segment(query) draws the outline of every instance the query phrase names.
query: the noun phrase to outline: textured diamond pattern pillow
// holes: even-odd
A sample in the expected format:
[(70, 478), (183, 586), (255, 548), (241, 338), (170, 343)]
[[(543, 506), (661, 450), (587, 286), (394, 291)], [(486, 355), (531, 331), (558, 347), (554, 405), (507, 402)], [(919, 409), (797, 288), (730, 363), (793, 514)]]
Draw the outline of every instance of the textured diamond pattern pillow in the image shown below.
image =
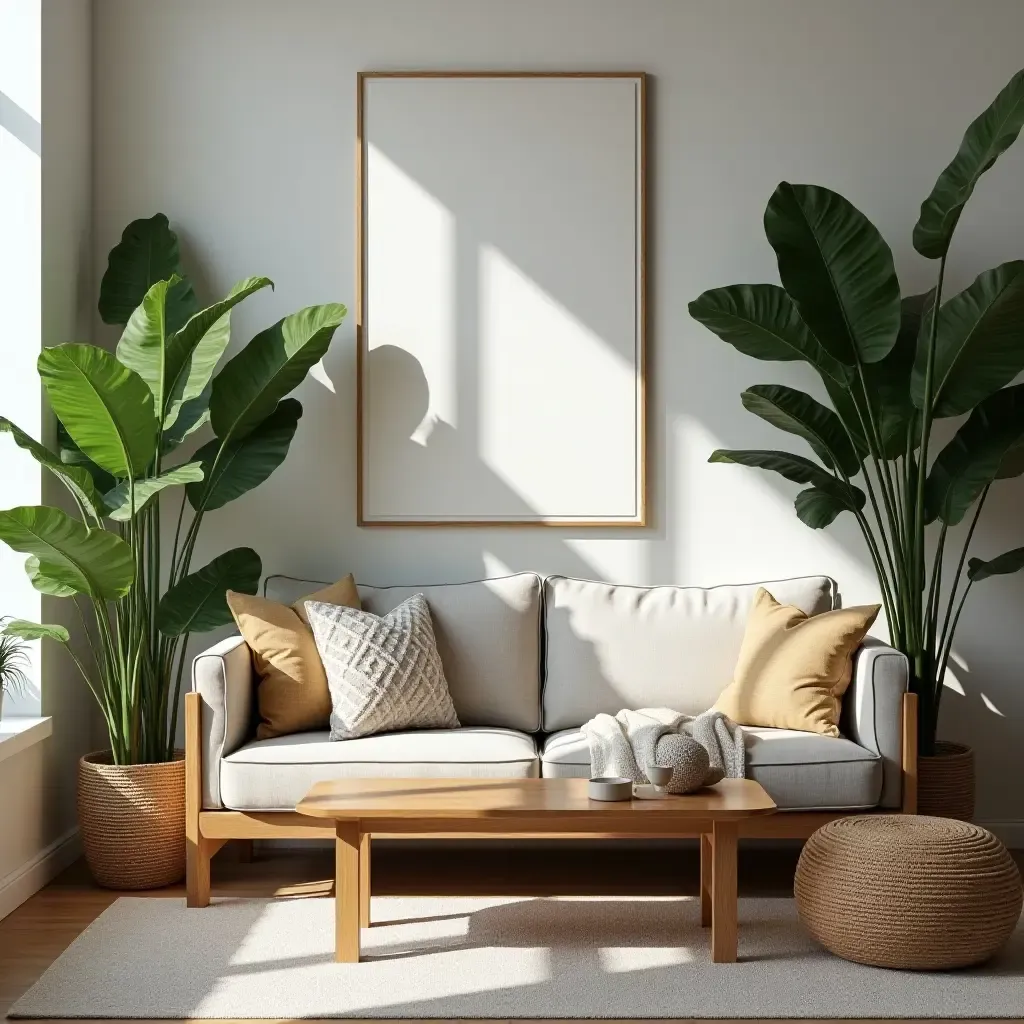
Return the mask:
[(437, 649), (429, 608), (423, 594), (414, 595), (384, 616), (352, 608), (313, 601), (306, 602), (305, 607), (326, 674), (331, 696), (331, 740), (346, 740), (381, 732), (405, 729), (456, 728), (459, 724)]

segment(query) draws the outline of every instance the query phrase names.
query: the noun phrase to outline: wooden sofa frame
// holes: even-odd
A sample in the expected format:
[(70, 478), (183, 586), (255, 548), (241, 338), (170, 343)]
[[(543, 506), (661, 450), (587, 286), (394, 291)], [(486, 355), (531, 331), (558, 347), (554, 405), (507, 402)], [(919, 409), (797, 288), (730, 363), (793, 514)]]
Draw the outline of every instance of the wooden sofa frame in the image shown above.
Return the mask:
[[(295, 812), (254, 812), (203, 809), (203, 785), (201, 725), (202, 703), (200, 693), (188, 692), (185, 697), (186, 827), (186, 891), (188, 907), (206, 907), (210, 902), (212, 857), (230, 840), (246, 840), (250, 856), (252, 841), (259, 839), (335, 839), (335, 822), (312, 818)], [(794, 812), (744, 818), (740, 826), (740, 838), (807, 839), (818, 828), (827, 822), (847, 815), (841, 812)], [(917, 696), (907, 692), (903, 697), (902, 748), (902, 795), (900, 813), (914, 814), (917, 808)], [(711, 831), (709, 822), (694, 821), (685, 837), (695, 838)], [(367, 876), (359, 881), (361, 893), (369, 894), (369, 856), (360, 858)], [(498, 838), (494, 833), (482, 833), (478, 836), (461, 833), (450, 838)], [(628, 836), (607, 838), (648, 838), (631, 832)], [(711, 853), (702, 846), (702, 860)], [(563, 838), (580, 838), (567, 833)], [(382, 835), (378, 838), (402, 838)], [(871, 813), (894, 813), (888, 810)], [(445, 834), (433, 838), (448, 838)]]

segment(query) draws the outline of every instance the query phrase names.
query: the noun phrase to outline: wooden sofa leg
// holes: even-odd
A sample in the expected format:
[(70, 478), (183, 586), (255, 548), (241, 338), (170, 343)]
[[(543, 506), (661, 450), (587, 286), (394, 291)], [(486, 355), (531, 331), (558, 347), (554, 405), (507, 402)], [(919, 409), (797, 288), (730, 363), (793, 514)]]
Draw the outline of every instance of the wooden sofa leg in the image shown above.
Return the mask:
[(371, 893), (371, 835), (367, 833), (361, 836), (359, 861), (360, 865), (359, 892), (360, 912), (360, 927), (369, 927), (371, 923), (370, 909)]
[(186, 769), (185, 816), (186, 866), (186, 905), (191, 908), (208, 907), (210, 900), (211, 878), (211, 858), (223, 842), (211, 841), (202, 835), (200, 820), (203, 796), (201, 734), (201, 699), (199, 693), (191, 692), (185, 695), (185, 765)]
[(902, 762), (902, 774), (903, 780), (901, 809), (904, 814), (916, 814), (918, 805), (918, 700), (915, 693), (905, 693), (903, 703)]
[(213, 845), (199, 835), (196, 839), (189, 837), (186, 843), (186, 905), (190, 908), (202, 908), (209, 906), (211, 889), (211, 863), (213, 852)]

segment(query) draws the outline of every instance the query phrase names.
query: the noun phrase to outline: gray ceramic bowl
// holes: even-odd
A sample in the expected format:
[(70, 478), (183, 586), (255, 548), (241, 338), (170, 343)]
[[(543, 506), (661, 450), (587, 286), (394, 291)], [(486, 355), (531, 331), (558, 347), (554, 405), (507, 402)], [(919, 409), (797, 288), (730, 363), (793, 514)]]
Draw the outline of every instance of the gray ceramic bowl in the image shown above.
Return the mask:
[(659, 787), (664, 787), (668, 785), (672, 778), (673, 770), (672, 766), (668, 766), (648, 765), (645, 769), (645, 773), (652, 784)]
[(619, 801), (630, 800), (632, 796), (632, 783), (629, 779), (610, 777), (602, 777), (589, 779), (588, 794), (591, 799), (603, 801)]

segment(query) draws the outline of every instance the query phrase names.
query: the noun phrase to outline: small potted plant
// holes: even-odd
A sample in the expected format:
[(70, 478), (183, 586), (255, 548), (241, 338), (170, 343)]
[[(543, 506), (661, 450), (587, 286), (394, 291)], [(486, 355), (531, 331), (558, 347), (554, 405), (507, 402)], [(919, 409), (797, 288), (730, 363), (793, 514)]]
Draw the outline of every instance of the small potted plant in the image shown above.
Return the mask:
[[(26, 670), (29, 666), (28, 645), (24, 640), (17, 636), (0, 633), (0, 719), (2, 719), (4, 699), (8, 693), (15, 694), (24, 693), (30, 684)], [(0, 629), (10, 621), (10, 617), (0, 618)]]

